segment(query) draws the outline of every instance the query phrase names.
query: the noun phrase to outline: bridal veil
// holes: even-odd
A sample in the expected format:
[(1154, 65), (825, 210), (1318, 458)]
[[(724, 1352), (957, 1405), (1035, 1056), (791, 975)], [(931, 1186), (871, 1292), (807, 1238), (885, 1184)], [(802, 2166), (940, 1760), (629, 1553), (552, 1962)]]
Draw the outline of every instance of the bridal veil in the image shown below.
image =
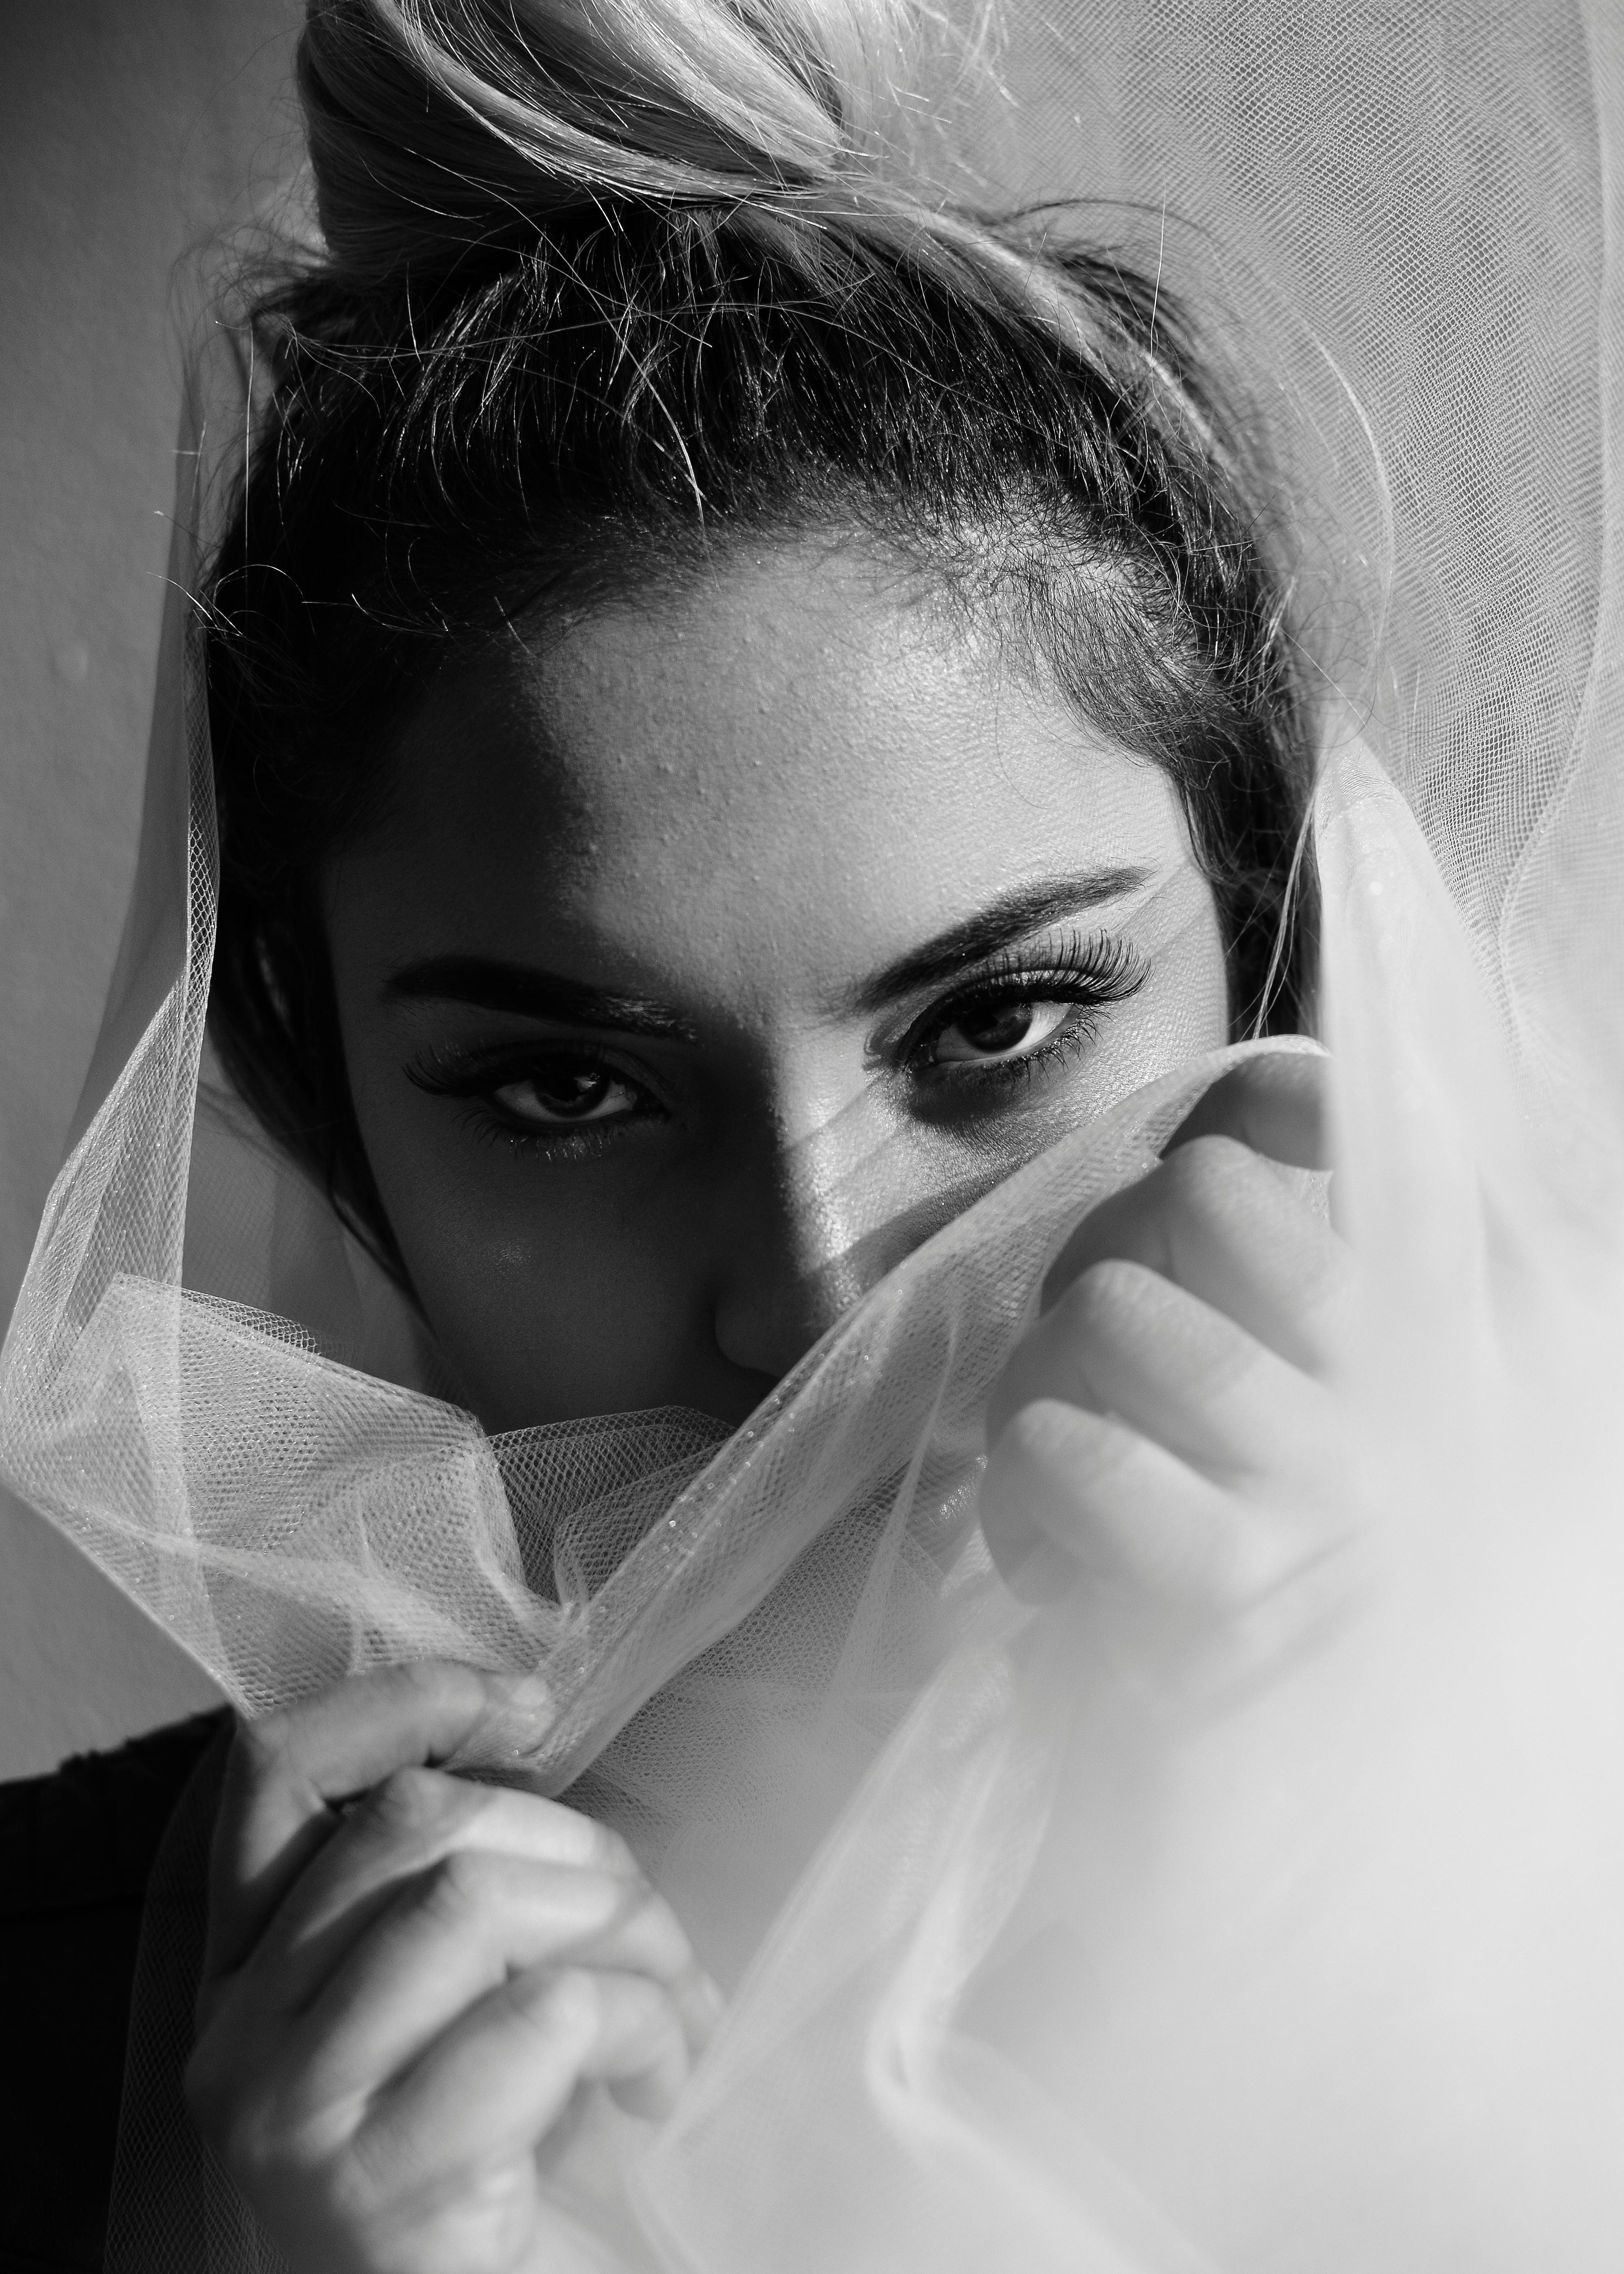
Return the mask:
[[(403, 1656), (459, 1656), (527, 1678), (462, 1766), (572, 1796), (621, 1825), (733, 1996), (724, 2029), (663, 2127), (620, 2122), (557, 2183), (611, 2264), (720, 2274), (908, 2274), (1008, 2266), (1029, 2274), (1612, 2267), (1624, 2241), (1624, 14), (1608, 0), (1368, 1), (1013, 0), (1008, 22), (963, 33), (988, 64), (938, 87), (940, 180), (986, 206), (1063, 201), (1080, 233), (1130, 252), (1192, 312), (1274, 469), (1325, 722), (1315, 819), (1339, 1216), (1359, 1259), (1359, 1316), (1342, 1372), (1362, 1532), (1293, 1607), (1232, 1637), (1124, 1633), (1084, 1597), (1034, 1612), (1003, 1590), (975, 1532), (984, 1398), (1079, 1216), (1144, 1170), (1231, 1052), (1147, 1088), (981, 1200), (871, 1291), (735, 1434), (676, 1411), (489, 1436), (443, 1398), (407, 1307), (212, 1073), (204, 1037), (216, 867), (207, 719), (186, 592), (252, 408), (217, 310), (194, 358), (138, 884), (76, 1137), (51, 1195), (0, 1366), (0, 1470), (253, 1712)], [(122, 2264), (251, 2266), (259, 2247), (198, 2163), (187, 2243), (126, 2220)]]

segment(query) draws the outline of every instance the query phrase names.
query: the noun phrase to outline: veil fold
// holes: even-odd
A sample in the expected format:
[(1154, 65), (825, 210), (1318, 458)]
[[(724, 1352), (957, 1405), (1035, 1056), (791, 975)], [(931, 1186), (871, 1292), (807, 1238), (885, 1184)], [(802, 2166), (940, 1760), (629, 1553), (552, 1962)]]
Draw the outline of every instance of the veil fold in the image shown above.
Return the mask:
[[(1327, 726), (1315, 812), (1339, 1216), (1362, 1290), (1341, 1382), (1363, 1525), (1306, 1587), (1215, 1633), (1124, 1632), (1092, 1598), (1024, 1610), (995, 1577), (975, 1524), (983, 1406), (1057, 1249), (1088, 1208), (1141, 1174), (1234, 1050), (1179, 1070), (1065, 1140), (937, 1232), (848, 1313), (739, 1433), (672, 1411), (491, 1437), (435, 1391), (431, 1352), (392, 1290), (209, 1074), (204, 1043), (215, 875), (207, 723), (185, 595), (242, 407), (210, 403), (207, 351), (192, 386), (137, 890), (95, 1065), (0, 1361), (0, 1470), (254, 1712), (403, 1656), (455, 1655), (534, 1678), (459, 1766), (573, 1798), (624, 1828), (733, 1999), (720, 2036), (658, 2130), (599, 2109), (550, 2176), (609, 2264), (706, 2274), (945, 2274), (991, 2265), (1106, 2274), (1612, 2268), (1624, 2242), (1624, 1832), (1620, 1371), (1624, 1347), (1624, 580), (1619, 546), (1624, 401), (1624, 15), (1602, 0), (1447, 0), (1406, 15), (1373, 4), (1104, 0), (1012, 19), (998, 98), (953, 122), (989, 204), (1064, 200), (1179, 295), (1252, 414), (1287, 511)], [(270, 2264), (201, 2165), (185, 2202), (125, 2204), (120, 2266)], [(148, 2071), (184, 2042), (184, 1968), (156, 1968)]]

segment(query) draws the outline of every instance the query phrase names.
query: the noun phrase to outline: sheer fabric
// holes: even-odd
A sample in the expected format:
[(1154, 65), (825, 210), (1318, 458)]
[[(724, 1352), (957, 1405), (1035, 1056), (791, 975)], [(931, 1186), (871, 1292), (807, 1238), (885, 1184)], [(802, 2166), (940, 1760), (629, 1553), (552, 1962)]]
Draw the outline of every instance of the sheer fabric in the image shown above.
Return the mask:
[[(1136, 1624), (1090, 1590), (1040, 1613), (1018, 1607), (992, 1572), (975, 1525), (983, 1404), (1058, 1248), (1088, 1207), (1142, 1172), (1231, 1051), (1141, 1090), (977, 1202), (870, 1292), (735, 1435), (672, 1412), (489, 1438), (432, 1390), (432, 1363), (402, 1307), (203, 1066), (214, 861), (206, 724), (182, 606), (168, 623), (137, 894), (77, 1141), (53, 1192), (0, 1371), (4, 1478), (79, 1542), (252, 1712), (402, 1656), (455, 1654), (534, 1678), (461, 1766), (571, 1796), (623, 1826), (733, 1998), (721, 2035), (658, 2131), (600, 2112), (552, 2174), (606, 2263), (744, 2274), (1015, 2266), (1116, 2274), (1614, 2265), (1624, 2231), (1616, 2116), (1624, 2098), (1624, 1653), (1619, 1651), (1624, 956), (1619, 486), (1624, 26), (1609, 5), (1208, 7), (1112, 4), (1011, 24), (1005, 102), (954, 119), (985, 195), (1088, 200), (1091, 231), (1150, 260), (1199, 316), (1264, 435), (1292, 527), (1327, 719), (1317, 821), (1339, 1211), (1359, 1259), (1360, 1314), (1344, 1362), (1349, 1526), (1305, 1504), (1301, 1569), (1242, 1616)], [(205, 2171), (125, 2218), (123, 2264), (250, 2266), (259, 2246)], [(177, 523), (176, 589), (186, 588), (219, 453), (240, 442), (242, 410), (214, 403), (199, 358)], [(154, 2074), (184, 1998), (148, 2021)]]

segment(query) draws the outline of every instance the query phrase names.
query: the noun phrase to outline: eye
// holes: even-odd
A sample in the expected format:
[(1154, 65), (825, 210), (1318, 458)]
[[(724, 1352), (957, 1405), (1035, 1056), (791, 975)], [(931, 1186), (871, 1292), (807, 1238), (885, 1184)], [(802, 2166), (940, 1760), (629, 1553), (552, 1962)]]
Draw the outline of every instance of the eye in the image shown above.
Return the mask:
[(996, 1063), (1026, 1057), (1040, 1049), (1063, 1028), (1077, 1006), (1067, 1001), (1020, 1000), (1004, 998), (967, 1005), (936, 1032), (929, 1045), (927, 1062), (933, 1065)]
[(1150, 966), (1132, 943), (1119, 936), (1073, 934), (1049, 944), (1039, 964), (1029, 951), (1000, 958), (962, 990), (931, 1007), (894, 1049), (894, 1061), (908, 1068), (922, 1096), (936, 1089), (944, 1098), (987, 1088), (996, 1091), (1019, 1086), (1069, 1057), (1086, 1052), (1110, 1007), (1127, 1001), (1146, 981)]
[(514, 1123), (532, 1129), (562, 1128), (629, 1117), (639, 1110), (640, 1094), (634, 1085), (596, 1059), (578, 1057), (560, 1057), (534, 1065), (522, 1078), (503, 1083), (488, 1093), (492, 1103)]

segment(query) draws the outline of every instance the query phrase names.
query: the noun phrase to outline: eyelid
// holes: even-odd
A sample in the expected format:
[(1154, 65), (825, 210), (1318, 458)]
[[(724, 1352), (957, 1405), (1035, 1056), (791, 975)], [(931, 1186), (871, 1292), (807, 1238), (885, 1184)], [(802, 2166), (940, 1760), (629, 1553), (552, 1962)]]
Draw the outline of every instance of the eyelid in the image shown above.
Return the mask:
[(475, 1097), (487, 1095), (523, 1078), (541, 1062), (565, 1058), (598, 1066), (629, 1086), (654, 1094), (655, 1086), (643, 1068), (625, 1064), (623, 1052), (593, 1040), (534, 1036), (500, 1043), (468, 1047), (454, 1042), (428, 1044), (419, 1050), (403, 1069), (409, 1081), (429, 1095)]
[(1150, 960), (1124, 934), (1100, 931), (1084, 936), (1073, 931), (1056, 943), (1052, 932), (1028, 945), (1007, 950), (970, 970), (912, 1018), (898, 1037), (873, 1036), (865, 1053), (871, 1066), (907, 1064), (929, 1035), (952, 1023), (953, 1015), (977, 1005), (999, 1001), (1070, 1000), (1110, 1007), (1131, 998), (1149, 976)]
[[(487, 1141), (500, 1141), (516, 1152), (533, 1152), (560, 1159), (593, 1156), (634, 1126), (666, 1123), (672, 1108), (648, 1076), (620, 1064), (616, 1056), (592, 1043), (532, 1041), (467, 1050), (454, 1043), (429, 1046), (402, 1069), (409, 1081), (429, 1095), (461, 1103), (467, 1125)], [(570, 1060), (601, 1071), (635, 1097), (635, 1109), (599, 1119), (533, 1121), (502, 1103), (500, 1092), (532, 1076), (548, 1058)]]

